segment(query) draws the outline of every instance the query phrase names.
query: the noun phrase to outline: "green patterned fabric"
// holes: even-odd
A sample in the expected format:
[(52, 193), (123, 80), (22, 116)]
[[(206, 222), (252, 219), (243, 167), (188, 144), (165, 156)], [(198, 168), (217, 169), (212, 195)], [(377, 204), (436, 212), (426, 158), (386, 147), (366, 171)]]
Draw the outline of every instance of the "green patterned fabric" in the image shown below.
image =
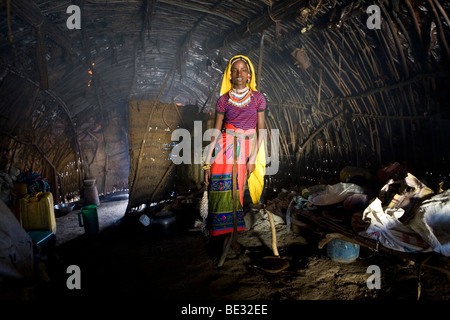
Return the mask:
[[(217, 235), (225, 233), (233, 232), (233, 212), (232, 189), (232, 173), (227, 174), (221, 174), (211, 175), (211, 188), (209, 194), (209, 223), (210, 235)], [(243, 217), (243, 210), (240, 201), (237, 201), (237, 230), (240, 231), (245, 229), (245, 225)]]

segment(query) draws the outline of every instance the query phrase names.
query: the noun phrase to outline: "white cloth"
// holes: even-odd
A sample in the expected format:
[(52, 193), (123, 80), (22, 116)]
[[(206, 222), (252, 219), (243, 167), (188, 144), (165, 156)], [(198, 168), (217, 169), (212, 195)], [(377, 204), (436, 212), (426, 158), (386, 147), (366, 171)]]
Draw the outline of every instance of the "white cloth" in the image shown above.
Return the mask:
[(430, 199), (424, 201), (410, 223), (410, 227), (422, 236), (422, 237), (433, 249), (435, 251), (445, 256), (450, 256), (450, 189), (434, 196)]
[(308, 197), (308, 201), (313, 204), (318, 206), (327, 205), (331, 205), (336, 204), (345, 200), (349, 195), (353, 194), (357, 194), (364, 193), (364, 189), (356, 184), (348, 183), (341, 183), (343, 182), (332, 185), (327, 185), (324, 191), (320, 191), (312, 194)]
[(366, 230), (359, 233), (361, 235), (378, 241), (385, 247), (395, 250), (405, 252), (426, 252), (431, 251), (431, 249), (427, 242), (424, 241), (421, 236), (407, 225), (400, 222), (399, 219), (404, 213), (403, 208), (383, 210), (381, 199), (377, 198), (363, 211), (363, 221), (369, 222), (370, 224)]
[(0, 201), (0, 282), (4, 278), (18, 278), (31, 276), (33, 273), (33, 242), (31, 238), (23, 228), (20, 223), (11, 211), (1, 199)]

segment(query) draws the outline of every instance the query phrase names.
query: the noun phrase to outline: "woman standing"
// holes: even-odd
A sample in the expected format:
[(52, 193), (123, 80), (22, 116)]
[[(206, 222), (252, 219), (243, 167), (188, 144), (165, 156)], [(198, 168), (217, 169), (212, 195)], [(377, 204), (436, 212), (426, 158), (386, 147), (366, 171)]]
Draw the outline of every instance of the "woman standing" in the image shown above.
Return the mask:
[[(245, 229), (245, 225), (243, 217), (243, 200), (245, 177), (249, 178), (255, 168), (258, 151), (264, 147), (260, 148), (265, 132), (265, 119), (264, 112), (266, 105), (265, 97), (256, 90), (256, 85), (254, 69), (252, 63), (246, 56), (237, 55), (230, 60), (224, 73), (220, 95), (216, 105), (216, 115), (215, 124), (216, 134), (212, 137), (210, 147), (206, 154), (204, 167), (204, 179), (205, 185), (210, 186), (209, 195), (209, 210), (208, 214), (209, 234), (215, 236), (232, 233), (236, 230), (241, 231)], [(237, 242), (233, 241), (234, 250), (239, 250)], [(259, 195), (253, 200), (254, 204), (259, 200)]]

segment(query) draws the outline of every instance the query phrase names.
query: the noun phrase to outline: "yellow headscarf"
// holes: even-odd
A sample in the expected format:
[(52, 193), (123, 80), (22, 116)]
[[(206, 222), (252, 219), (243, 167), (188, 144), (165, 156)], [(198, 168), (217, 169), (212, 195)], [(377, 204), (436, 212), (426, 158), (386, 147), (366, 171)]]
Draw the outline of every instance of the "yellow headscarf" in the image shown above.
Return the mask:
[(241, 55), (236, 55), (229, 60), (228, 64), (223, 76), (222, 84), (220, 92), (220, 97), (224, 94), (229, 92), (232, 88), (232, 84), (230, 80), (231, 68), (232, 62), (237, 58), (241, 58), (245, 60), (249, 66), (250, 68), (251, 74), (251, 78), (249, 83), (247, 83), (247, 87), (253, 91), (257, 91), (256, 89), (256, 85), (255, 74), (253, 66), (249, 58), (245, 56)]

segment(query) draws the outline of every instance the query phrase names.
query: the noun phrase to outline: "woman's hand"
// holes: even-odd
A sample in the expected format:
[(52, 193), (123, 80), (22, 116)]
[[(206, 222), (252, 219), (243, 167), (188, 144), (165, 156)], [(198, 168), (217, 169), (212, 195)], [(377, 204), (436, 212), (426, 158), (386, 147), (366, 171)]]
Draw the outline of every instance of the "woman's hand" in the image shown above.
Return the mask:
[(207, 187), (209, 185), (210, 177), (210, 169), (205, 169), (204, 172), (204, 182)]
[(251, 174), (255, 169), (255, 164), (253, 163), (248, 162), (247, 165), (247, 178), (249, 178)]

